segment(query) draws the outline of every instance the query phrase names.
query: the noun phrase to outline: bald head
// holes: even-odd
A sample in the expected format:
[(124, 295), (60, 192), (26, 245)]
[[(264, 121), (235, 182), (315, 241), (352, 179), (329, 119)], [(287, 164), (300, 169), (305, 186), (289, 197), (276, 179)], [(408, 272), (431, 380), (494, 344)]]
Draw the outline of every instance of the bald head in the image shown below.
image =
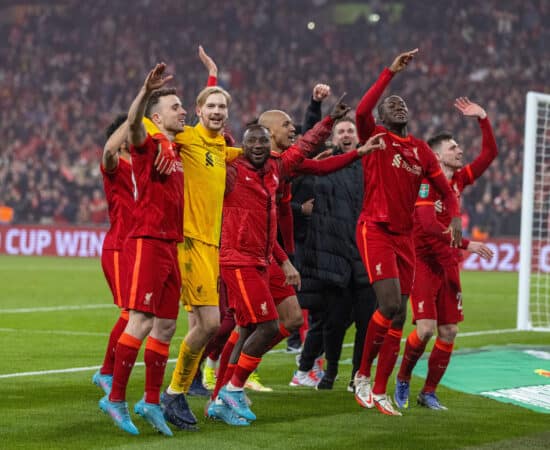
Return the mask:
[(258, 120), (258, 123), (268, 129), (271, 133), (271, 146), (272, 151), (282, 152), (288, 148), (294, 142), (296, 134), (296, 130), (289, 115), (283, 111), (277, 110), (270, 110), (261, 114)]

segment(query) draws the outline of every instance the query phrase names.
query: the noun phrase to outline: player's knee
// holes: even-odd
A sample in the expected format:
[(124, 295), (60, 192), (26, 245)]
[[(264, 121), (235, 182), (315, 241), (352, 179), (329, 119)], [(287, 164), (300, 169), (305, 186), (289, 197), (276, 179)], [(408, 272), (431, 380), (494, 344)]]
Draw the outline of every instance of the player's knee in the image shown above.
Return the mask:
[(400, 303), (392, 302), (388, 302), (383, 305), (381, 304), (379, 308), (382, 314), (386, 317), (392, 320), (392, 322), (398, 322), (400, 321), (404, 323), (406, 311), (402, 311)]
[(154, 317), (151, 315), (135, 311), (133, 311), (130, 317), (127, 325), (125, 329), (125, 332), (140, 339), (144, 339), (152, 330), (154, 321)]
[(430, 340), (434, 334), (434, 332), (433, 328), (429, 327), (417, 327), (417, 333), (418, 337), (421, 341), (426, 342)]
[(282, 324), (287, 331), (291, 333), (297, 330), (303, 325), (304, 321), (301, 311), (300, 314), (292, 314), (286, 317), (285, 320), (282, 320)]
[(151, 333), (153, 335), (158, 339), (165, 342), (170, 342), (172, 338), (175, 333), (177, 324), (176, 320), (164, 319), (155, 319)]
[(263, 324), (261, 324), (261, 329), (262, 333), (267, 341), (271, 341), (279, 333), (279, 329), (278, 322), (276, 321), (270, 321)]
[(446, 342), (450, 343), (454, 342), (455, 339), (458, 332), (458, 326), (454, 324), (452, 324), (448, 325), (442, 326), (438, 328), (438, 334), (439, 338)]
[(211, 319), (206, 321), (203, 328), (204, 334), (209, 336), (210, 338), (216, 335), (220, 328), (220, 324), (219, 319), (213, 318)]

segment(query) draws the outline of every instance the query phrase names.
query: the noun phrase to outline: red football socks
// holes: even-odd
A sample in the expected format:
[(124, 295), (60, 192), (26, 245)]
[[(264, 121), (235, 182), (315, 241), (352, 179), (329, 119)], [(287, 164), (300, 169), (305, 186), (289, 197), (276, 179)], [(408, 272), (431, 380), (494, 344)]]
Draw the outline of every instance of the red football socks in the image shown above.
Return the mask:
[(129, 377), (135, 363), (142, 341), (135, 337), (126, 333), (122, 333), (116, 346), (112, 388), (111, 392), (109, 397), (110, 401), (125, 401), (126, 397), (126, 388), (128, 383)]
[(255, 370), (261, 361), (261, 358), (251, 356), (244, 353), (241, 353), (240, 357), (232, 377), (230, 381), (233, 386), (239, 388), (243, 388), (246, 381), (251, 373)]
[(160, 402), (160, 391), (162, 384), (169, 354), (169, 343), (160, 341), (149, 336), (146, 342), (144, 358), (146, 368), (145, 383), (145, 402), (157, 404)]
[(399, 353), (401, 337), (402, 337), (402, 329), (390, 328), (385, 336), (384, 341), (379, 353), (376, 373), (372, 393), (378, 395), (387, 393), (386, 392), (388, 380), (391, 375), (398, 357)]
[(104, 359), (103, 364), (99, 372), (104, 375), (113, 375), (114, 366), (115, 352), (117, 343), (125, 328), (128, 322), (128, 311), (122, 311), (117, 321), (113, 327), (110, 335)]
[(428, 362), (428, 372), (425, 384), (422, 392), (435, 392), (435, 391), (449, 364), (453, 348), (453, 343), (448, 343), (438, 338), (437, 337)]
[[(216, 398), (219, 391), (229, 380), (230, 378), (226, 379), (226, 375), (228, 371), (229, 367), (228, 363), (232, 352), (239, 337), (239, 334), (235, 329), (230, 335), (224, 347), (219, 360), (219, 365), (217, 374), (216, 383), (214, 390), (212, 393), (211, 398), (213, 401)], [(231, 375), (233, 373), (231, 370)]]
[(371, 367), (374, 360), (378, 354), (383, 343), (388, 330), (391, 324), (391, 320), (383, 316), (381, 312), (377, 309), (370, 320), (365, 339), (361, 363), (360, 367), (358, 372), (362, 375), (370, 377)]
[(424, 341), (421, 340), (418, 335), (415, 328), (409, 335), (407, 339), (405, 350), (398, 375), (398, 379), (401, 381), (410, 381), (412, 374), (412, 372), (419, 358), (421, 357), (425, 350), (428, 340)]

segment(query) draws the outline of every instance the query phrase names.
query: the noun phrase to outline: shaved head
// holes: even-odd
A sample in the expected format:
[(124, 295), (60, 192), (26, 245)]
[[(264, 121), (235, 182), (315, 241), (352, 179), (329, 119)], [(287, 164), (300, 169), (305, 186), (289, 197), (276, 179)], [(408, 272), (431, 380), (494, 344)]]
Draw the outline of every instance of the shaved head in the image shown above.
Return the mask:
[(258, 120), (258, 124), (268, 129), (271, 133), (272, 151), (282, 152), (292, 145), (295, 139), (296, 134), (296, 130), (289, 115), (283, 111), (277, 110), (270, 110), (261, 114)]
[(283, 111), (279, 110), (270, 110), (261, 114), (258, 119), (258, 123), (263, 126), (269, 129), (276, 123), (282, 121), (286, 119), (290, 120), (288, 114)]

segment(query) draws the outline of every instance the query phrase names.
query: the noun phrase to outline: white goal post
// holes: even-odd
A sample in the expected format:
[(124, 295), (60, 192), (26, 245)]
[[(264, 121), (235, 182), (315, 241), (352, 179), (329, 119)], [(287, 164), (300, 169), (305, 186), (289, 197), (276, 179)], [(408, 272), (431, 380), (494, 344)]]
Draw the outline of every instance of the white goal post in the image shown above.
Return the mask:
[(517, 328), (521, 330), (533, 330), (550, 331), (550, 274), (548, 270), (550, 257), (550, 95), (534, 92), (528, 92), (526, 100), (522, 201), (519, 280), (518, 297)]

